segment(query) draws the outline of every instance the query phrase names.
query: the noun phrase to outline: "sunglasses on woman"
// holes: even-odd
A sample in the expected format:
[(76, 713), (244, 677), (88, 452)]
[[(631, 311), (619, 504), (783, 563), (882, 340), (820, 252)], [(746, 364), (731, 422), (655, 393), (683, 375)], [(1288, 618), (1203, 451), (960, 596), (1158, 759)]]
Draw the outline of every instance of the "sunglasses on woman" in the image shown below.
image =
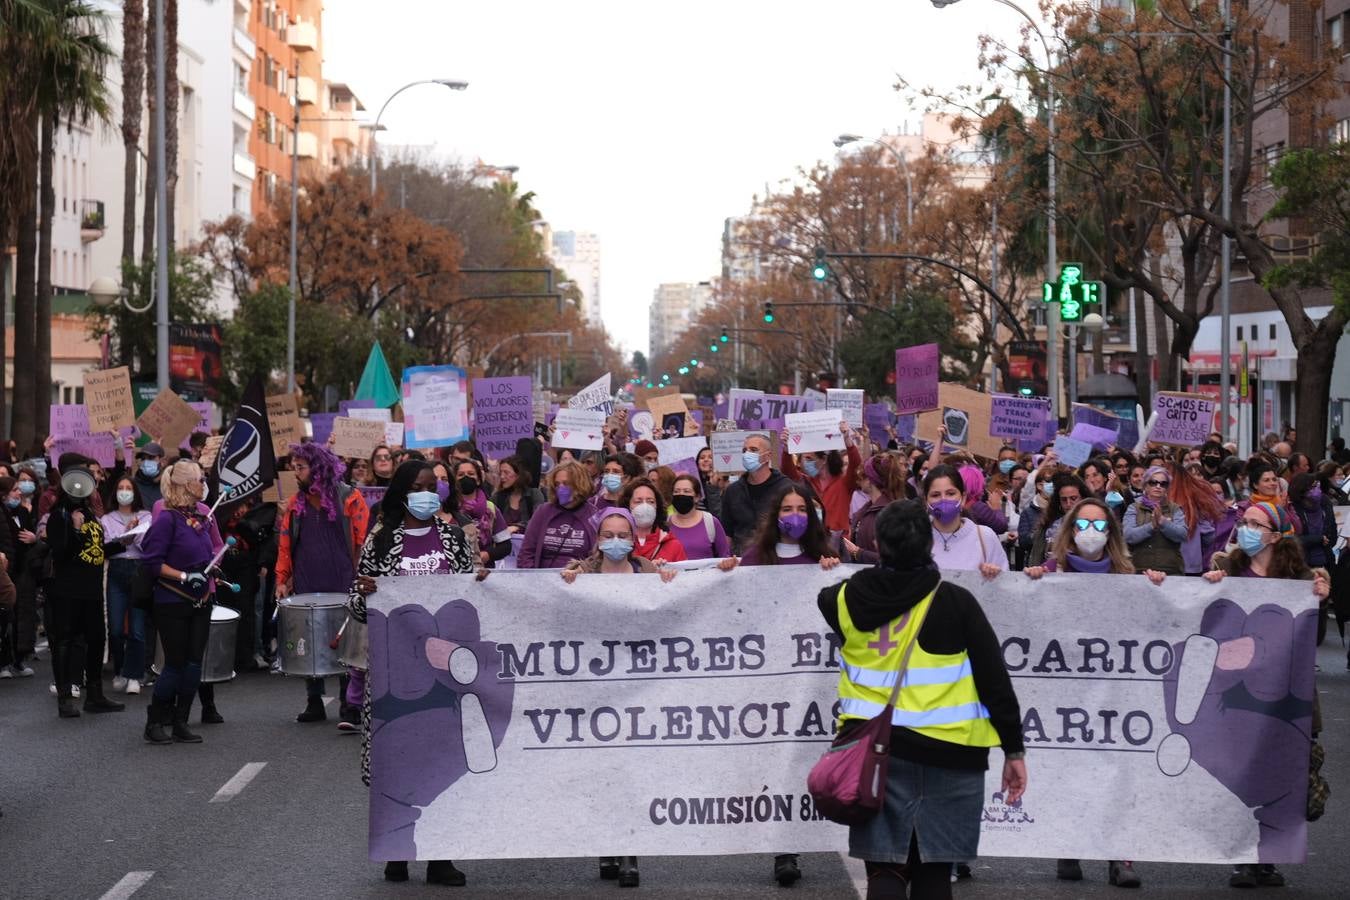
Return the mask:
[(1075, 520), (1075, 525), (1078, 531), (1082, 532), (1092, 528), (1103, 534), (1108, 528), (1108, 522), (1105, 520), (1089, 520), (1080, 518)]

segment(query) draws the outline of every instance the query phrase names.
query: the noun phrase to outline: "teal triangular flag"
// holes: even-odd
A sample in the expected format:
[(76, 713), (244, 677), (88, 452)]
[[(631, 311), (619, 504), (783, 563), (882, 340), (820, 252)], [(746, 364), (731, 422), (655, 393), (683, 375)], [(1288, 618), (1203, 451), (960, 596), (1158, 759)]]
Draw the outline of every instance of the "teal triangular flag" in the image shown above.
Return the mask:
[(375, 342), (372, 348), (353, 400), (372, 400), (378, 408), (389, 408), (401, 400), (398, 388), (393, 378), (379, 343)]

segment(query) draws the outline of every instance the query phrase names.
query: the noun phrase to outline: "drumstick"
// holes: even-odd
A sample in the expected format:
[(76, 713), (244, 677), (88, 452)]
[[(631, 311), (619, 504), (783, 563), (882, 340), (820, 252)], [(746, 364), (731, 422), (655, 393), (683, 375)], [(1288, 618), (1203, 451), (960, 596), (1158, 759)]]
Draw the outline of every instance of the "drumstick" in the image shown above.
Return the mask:
[(237, 544), (237, 539), (233, 536), (229, 536), (218, 551), (205, 568), (206, 573), (216, 568), (226, 552)]
[(232, 489), (230, 486), (221, 486), (219, 490), (219, 495), (215, 503), (211, 506), (206, 518), (209, 520), (213, 519), (216, 511), (221, 502), (231, 493)]

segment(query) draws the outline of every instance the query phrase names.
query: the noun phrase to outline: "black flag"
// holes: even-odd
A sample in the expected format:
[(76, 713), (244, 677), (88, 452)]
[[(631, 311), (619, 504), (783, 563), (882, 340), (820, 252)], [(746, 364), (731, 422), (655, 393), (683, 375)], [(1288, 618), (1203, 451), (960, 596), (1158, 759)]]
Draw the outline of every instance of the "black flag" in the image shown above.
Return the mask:
[(231, 504), (244, 500), (269, 488), (276, 479), (276, 466), (262, 381), (256, 377), (248, 383), (233, 423), (226, 434), (214, 467), (214, 473), (218, 492), (229, 492), (224, 501)]

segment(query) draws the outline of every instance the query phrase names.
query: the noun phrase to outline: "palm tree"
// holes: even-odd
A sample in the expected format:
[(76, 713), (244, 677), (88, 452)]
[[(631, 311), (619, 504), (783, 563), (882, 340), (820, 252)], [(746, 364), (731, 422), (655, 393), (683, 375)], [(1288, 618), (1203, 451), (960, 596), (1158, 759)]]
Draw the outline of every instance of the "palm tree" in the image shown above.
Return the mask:
[[(51, 398), (51, 251), (55, 193), (53, 179), (54, 144), (59, 121), (88, 125), (94, 118), (103, 123), (110, 121), (111, 111), (103, 74), (114, 53), (100, 34), (107, 28), (105, 14), (85, 0), (48, 0), (55, 19), (55, 28), (45, 46), (38, 96), (42, 115), (38, 236), (38, 273), (35, 311), (34, 386), (31, 405), (35, 437), (48, 433)], [(21, 400), (16, 392), (15, 414), (22, 416)]]
[(121, 258), (124, 267), (135, 260), (135, 229), (137, 157), (140, 143), (145, 91), (145, 10), (143, 0), (124, 0), (122, 30), (122, 82), (123, 98), (121, 132), (125, 150), (124, 175), (124, 191)]

